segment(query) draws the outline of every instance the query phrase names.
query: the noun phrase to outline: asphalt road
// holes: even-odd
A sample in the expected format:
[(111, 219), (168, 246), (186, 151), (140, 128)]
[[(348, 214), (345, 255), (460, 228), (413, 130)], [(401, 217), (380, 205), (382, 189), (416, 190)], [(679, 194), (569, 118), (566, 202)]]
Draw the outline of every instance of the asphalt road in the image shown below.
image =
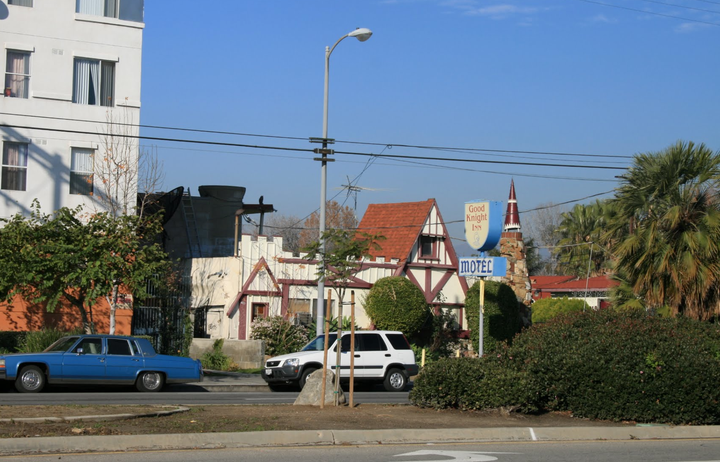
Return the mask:
[[(116, 452), (101, 454), (61, 454), (62, 462), (134, 462), (138, 460), (145, 462), (233, 462), (241, 461), (268, 462), (282, 460), (301, 462), (311, 462), (341, 460), (345, 462), (427, 462), (459, 460), (469, 462), (478, 461), (521, 462), (641, 462), (720, 462), (720, 439), (681, 441), (672, 440), (654, 441), (549, 442), (515, 443), (473, 443), (430, 445), (390, 445), (314, 447), (215, 449), (172, 451), (144, 452), (140, 455), (136, 452)], [(22, 456), (23, 462), (46, 462), (50, 456)]]

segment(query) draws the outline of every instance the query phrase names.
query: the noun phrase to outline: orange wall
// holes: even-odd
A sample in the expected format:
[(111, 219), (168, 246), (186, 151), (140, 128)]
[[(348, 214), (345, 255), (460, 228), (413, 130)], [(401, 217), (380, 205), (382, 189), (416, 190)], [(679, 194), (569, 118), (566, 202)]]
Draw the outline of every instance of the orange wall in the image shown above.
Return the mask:
[[(45, 327), (50, 327), (65, 331), (69, 331), (77, 327), (83, 327), (79, 311), (68, 303), (64, 302), (57, 306), (54, 313), (48, 313), (44, 304), (30, 304), (20, 297), (15, 297), (11, 304), (0, 302), (0, 331), (37, 331)], [(96, 333), (109, 333), (109, 305), (106, 300), (101, 299), (92, 307), (92, 314)], [(116, 309), (116, 335), (131, 335), (132, 309)]]

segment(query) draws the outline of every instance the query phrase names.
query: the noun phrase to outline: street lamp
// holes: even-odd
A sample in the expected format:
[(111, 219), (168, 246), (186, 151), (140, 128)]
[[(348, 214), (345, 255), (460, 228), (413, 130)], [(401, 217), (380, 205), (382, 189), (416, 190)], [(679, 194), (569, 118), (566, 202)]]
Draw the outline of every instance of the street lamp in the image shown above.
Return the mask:
[[(322, 142), (322, 148), (314, 150), (323, 157), (313, 159), (321, 162), (321, 189), (319, 227), (320, 254), (324, 256), (325, 248), (325, 240), (324, 235), (325, 231), (326, 209), (327, 169), (327, 162), (331, 161), (327, 156), (333, 152), (327, 148), (328, 144), (334, 143), (334, 140), (328, 139), (328, 114), (329, 92), (329, 65), (330, 55), (338, 44), (347, 37), (354, 37), (363, 42), (367, 40), (371, 37), (372, 33), (368, 28), (359, 28), (345, 35), (336, 41), (332, 47), (325, 47), (324, 103), (323, 114), (323, 135), (321, 139), (311, 139), (311, 142)], [(317, 322), (317, 335), (321, 335), (324, 331), (324, 319), (325, 315), (324, 311), (324, 280), (321, 278), (318, 283)], [(324, 274), (324, 259), (320, 263), (321, 274)]]

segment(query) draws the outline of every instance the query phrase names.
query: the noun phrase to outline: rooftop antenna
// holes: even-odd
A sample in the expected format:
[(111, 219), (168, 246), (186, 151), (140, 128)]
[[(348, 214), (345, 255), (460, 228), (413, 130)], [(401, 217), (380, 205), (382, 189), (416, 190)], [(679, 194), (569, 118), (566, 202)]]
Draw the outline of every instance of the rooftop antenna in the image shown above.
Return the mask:
[(347, 197), (349, 198), (352, 193), (354, 204), (354, 209), (356, 212), (357, 206), (357, 196), (359, 192), (364, 191), (386, 191), (389, 189), (379, 188), (370, 188), (353, 185), (349, 177), (350, 176), (346, 176), (347, 180), (347, 184), (344, 184), (340, 187), (334, 189), (343, 190), (347, 190)]

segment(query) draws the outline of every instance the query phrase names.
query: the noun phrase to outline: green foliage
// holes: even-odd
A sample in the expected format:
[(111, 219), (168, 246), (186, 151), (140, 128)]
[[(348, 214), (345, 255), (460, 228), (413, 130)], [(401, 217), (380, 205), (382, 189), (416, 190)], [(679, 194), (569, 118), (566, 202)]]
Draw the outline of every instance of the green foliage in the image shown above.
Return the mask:
[(145, 296), (145, 280), (152, 275), (164, 272), (168, 265), (167, 255), (153, 238), (161, 231), (160, 216), (142, 218), (135, 216), (114, 217), (108, 213), (86, 214), (79, 208), (71, 209), (64, 207), (49, 215), (42, 214), (36, 200), (29, 217), (18, 214), (9, 219), (0, 219), (0, 300), (9, 301), (16, 295), (20, 295), (31, 303), (45, 303), (51, 313), (64, 298), (79, 310), (83, 323), (87, 330), (91, 330), (92, 307), (96, 301), (109, 295), (117, 282), (126, 287), (139, 299)]
[(425, 351), (425, 360), (426, 364), (433, 362), (441, 358), (448, 357), (454, 354), (459, 347), (457, 340), (457, 321), (454, 315), (454, 310), (448, 309), (443, 309), (437, 314), (430, 315), (417, 336), (411, 337), (412, 341), (411, 345), (415, 353), (417, 360), (420, 361), (423, 348)]
[(549, 321), (559, 315), (564, 314), (582, 311), (590, 308), (584, 300), (576, 299), (570, 299), (565, 297), (561, 298), (546, 298), (538, 300), (532, 305), (532, 323), (541, 323)]
[(572, 411), (574, 415), (588, 418), (676, 424), (720, 424), (720, 329), (715, 325), (683, 318), (677, 319), (647, 317), (642, 310), (603, 310), (581, 312), (561, 316), (550, 322), (534, 326), (516, 338), (509, 352), (531, 379), (531, 386), (543, 407), (552, 410)]
[[(484, 312), (483, 324), (484, 332), (483, 352), (487, 354), (495, 351), (501, 344), (511, 341), (514, 336), (521, 331), (522, 325), (520, 317), (519, 304), (514, 292), (508, 285), (493, 281), (487, 281), (485, 285)], [(479, 351), (479, 294), (480, 282), (478, 281), (468, 290), (465, 301), (466, 317), (468, 321), (472, 343), (475, 351)]]
[(182, 350), (181, 355), (185, 357), (189, 357), (190, 353), (190, 349), (194, 336), (194, 324), (189, 312), (185, 312), (183, 320), (183, 335)]
[(562, 220), (557, 230), (561, 238), (553, 251), (559, 264), (557, 269), (564, 274), (586, 277), (589, 270), (591, 275), (600, 274), (609, 264), (607, 254), (604, 247), (598, 244), (605, 229), (608, 218), (613, 215), (614, 211), (611, 202), (597, 200), (593, 203), (588, 205), (580, 204), (575, 205), (571, 211), (561, 214)]
[(228, 370), (232, 362), (231, 358), (222, 352), (224, 341), (224, 339), (216, 339), (213, 344), (212, 350), (203, 354), (200, 359), (203, 369), (223, 371)]
[(499, 408), (509, 408), (526, 412), (531, 412), (537, 410), (527, 374), (518, 368), (509, 366), (505, 363), (513, 359), (500, 355), (480, 358), (444, 358), (427, 365), (416, 378), (409, 396), (412, 403), (418, 406), (438, 409), (453, 408), (464, 410), (483, 410)]
[(631, 168), (624, 174), (611, 202), (617, 214), (609, 220), (602, 236), (603, 242), (611, 251), (615, 265), (614, 272), (622, 276), (627, 286), (624, 292), (615, 293), (621, 303), (641, 301), (648, 309), (670, 308), (673, 315), (679, 314), (701, 320), (709, 320), (720, 316), (720, 267), (718, 263), (720, 252), (720, 202), (718, 198), (718, 181), (720, 177), (720, 152), (714, 152), (703, 144), (685, 143), (680, 141), (662, 151), (636, 154)]
[(431, 314), (424, 295), (421, 290), (408, 279), (400, 276), (392, 276), (377, 280), (364, 299), (364, 310), (378, 330), (395, 330), (403, 332), (407, 337), (413, 337), (421, 328)]
[(274, 317), (262, 318), (258, 317), (252, 324), (250, 338), (257, 340), (263, 340), (265, 343), (265, 355), (276, 356), (298, 351), (309, 342), (308, 334), (306, 328), (301, 326), (296, 326), (281, 316), (272, 316)]
[(81, 329), (69, 332), (62, 331), (52, 328), (43, 328), (43, 330), (27, 332), (18, 346), (17, 351), (21, 353), (29, 353), (40, 352), (44, 350), (60, 338), (70, 335), (76, 335), (82, 333)]
[[(307, 333), (308, 337), (314, 337), (317, 330), (317, 322), (314, 318), (313, 321), (305, 326)], [(342, 320), (341, 329), (344, 332), (349, 332), (352, 327), (352, 321), (350, 317), (343, 316)], [(337, 331), (338, 325), (337, 318), (334, 318), (329, 321), (329, 331), (333, 332)], [(355, 323), (354, 330), (361, 330)]]
[(27, 332), (7, 331), (0, 331), (0, 350), (7, 352), (16, 352), (18, 348)]

